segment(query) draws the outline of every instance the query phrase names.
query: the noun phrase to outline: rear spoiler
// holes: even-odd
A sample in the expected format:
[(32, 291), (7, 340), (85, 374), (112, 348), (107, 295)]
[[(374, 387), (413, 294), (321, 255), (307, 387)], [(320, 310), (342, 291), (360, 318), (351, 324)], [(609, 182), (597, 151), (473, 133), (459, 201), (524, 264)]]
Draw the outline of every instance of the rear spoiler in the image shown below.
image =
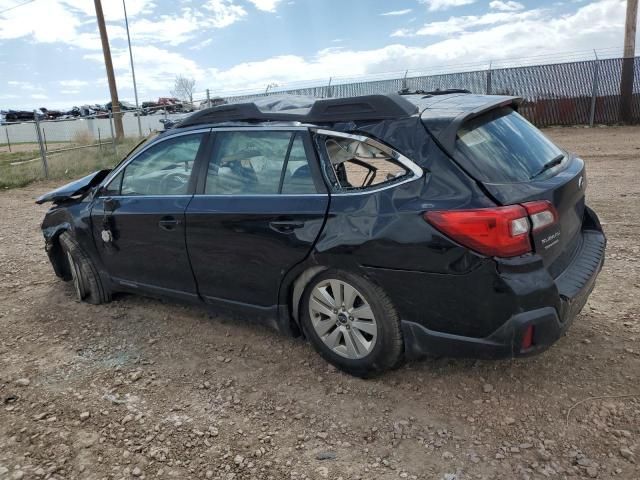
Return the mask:
[[(519, 106), (523, 101), (522, 97), (502, 96), (482, 96), (483, 99), (488, 99), (488, 101), (468, 110), (463, 111), (457, 115), (445, 125), (430, 125), (422, 118), (428, 129), (448, 154), (453, 154), (458, 130), (466, 122), (496, 108), (506, 107), (510, 107), (517, 111)], [(427, 113), (428, 109), (422, 112), (422, 114)]]

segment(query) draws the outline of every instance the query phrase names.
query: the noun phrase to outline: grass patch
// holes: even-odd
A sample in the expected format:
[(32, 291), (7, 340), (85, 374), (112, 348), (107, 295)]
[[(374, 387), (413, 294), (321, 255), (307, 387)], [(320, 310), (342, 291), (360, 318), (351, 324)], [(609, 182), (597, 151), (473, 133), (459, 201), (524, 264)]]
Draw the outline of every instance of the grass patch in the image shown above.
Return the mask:
[[(48, 155), (49, 179), (72, 180), (83, 176), (94, 171), (106, 168), (111, 168), (119, 162), (139, 141), (134, 138), (128, 138), (117, 144), (116, 153), (111, 145), (104, 145), (100, 148), (96, 146)], [(4, 189), (24, 186), (36, 180), (43, 179), (44, 175), (39, 151), (29, 151), (27, 152), (0, 153), (0, 188)], [(11, 164), (17, 162), (23, 162), (16, 165)]]

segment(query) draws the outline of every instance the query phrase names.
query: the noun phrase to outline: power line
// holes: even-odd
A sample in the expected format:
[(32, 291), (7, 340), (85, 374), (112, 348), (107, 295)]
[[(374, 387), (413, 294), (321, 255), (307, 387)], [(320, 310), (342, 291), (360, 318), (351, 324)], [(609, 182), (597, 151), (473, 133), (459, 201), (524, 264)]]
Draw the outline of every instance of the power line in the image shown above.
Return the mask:
[(27, 1), (22, 3), (6, 9), (2, 10), (0, 10), (0, 14), (7, 12), (34, 2), (36, 0), (29, 0)]

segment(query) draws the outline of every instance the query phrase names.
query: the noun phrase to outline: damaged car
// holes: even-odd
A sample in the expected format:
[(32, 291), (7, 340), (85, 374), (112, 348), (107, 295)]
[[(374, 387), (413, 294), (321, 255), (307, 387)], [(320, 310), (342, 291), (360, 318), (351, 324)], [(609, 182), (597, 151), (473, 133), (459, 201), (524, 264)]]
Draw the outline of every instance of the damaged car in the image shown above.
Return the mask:
[(100, 305), (120, 291), (172, 298), (235, 312), (263, 322), (286, 334), (305, 337), (326, 360), (352, 375), (369, 376), (397, 366), (404, 360), (428, 355), (497, 358), (532, 355), (547, 349), (565, 333), (588, 299), (604, 261), (606, 240), (597, 215), (585, 202), (587, 179), (584, 160), (558, 147), (518, 113), (519, 97), (478, 95), (462, 91), (439, 91), (314, 100), (301, 97), (266, 97), (251, 103), (223, 105), (199, 111), (139, 146), (111, 171), (105, 169), (39, 197), (37, 203), (54, 202), (42, 224), (47, 252), (56, 275), (73, 284), (77, 299)]

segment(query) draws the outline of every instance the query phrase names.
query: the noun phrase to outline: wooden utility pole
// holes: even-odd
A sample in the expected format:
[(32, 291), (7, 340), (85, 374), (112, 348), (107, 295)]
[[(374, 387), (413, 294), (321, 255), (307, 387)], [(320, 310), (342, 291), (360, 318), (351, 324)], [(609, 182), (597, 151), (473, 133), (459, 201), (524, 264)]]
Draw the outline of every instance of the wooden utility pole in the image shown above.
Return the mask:
[(633, 121), (632, 112), (635, 53), (635, 43), (638, 7), (638, 0), (627, 0), (624, 49), (620, 88), (620, 117), (623, 122), (630, 123)]
[(101, 0), (94, 0), (96, 14), (102, 45), (111, 99), (113, 119), (115, 130), (115, 135), (118, 140), (124, 137), (122, 117), (120, 110), (120, 104), (118, 98), (116, 82), (113, 67), (109, 43), (102, 7)]

